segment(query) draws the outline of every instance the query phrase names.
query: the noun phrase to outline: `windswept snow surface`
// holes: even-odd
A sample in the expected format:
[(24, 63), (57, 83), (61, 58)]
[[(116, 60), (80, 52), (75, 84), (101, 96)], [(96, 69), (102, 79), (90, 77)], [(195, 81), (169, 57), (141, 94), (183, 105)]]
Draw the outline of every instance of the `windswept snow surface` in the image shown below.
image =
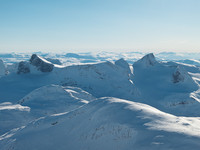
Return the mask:
[(21, 105), (25, 105), (31, 108), (31, 112), (34, 116), (39, 118), (40, 117), (47, 115), (58, 113), (63, 113), (61, 112), (72, 110), (84, 104), (86, 104), (90, 101), (95, 99), (92, 95), (86, 92), (79, 88), (73, 87), (65, 87), (57, 85), (47, 85), (49, 86), (44, 86), (33, 91), (20, 100), (19, 102)]
[(5, 130), (1, 130), (0, 133), (3, 132), (2, 133), (10, 129), (19, 127), (19, 125), (25, 125), (29, 122), (35, 119), (46, 116), (47, 115), (57, 114), (72, 110), (77, 108), (85, 104), (86, 104), (95, 99), (92, 95), (83, 90), (79, 88), (73, 87), (65, 87), (57, 85), (48, 85), (40, 88), (36, 89), (27, 95), (17, 102), (17, 104), (13, 104), (9, 102), (0, 103), (0, 111), (3, 117), (0, 118), (0, 128)]
[(150, 149), (154, 150), (159, 149), (191, 149), (198, 150), (200, 146), (200, 71), (199, 63), (200, 54), (178, 53), (168, 53), (146, 54), (138, 52), (116, 53), (107, 52), (91, 53), (81, 53), (77, 54), (73, 53), (54, 54), (38, 52), (34, 54), (0, 54), (3, 61), (0, 62), (0, 71), (3, 72), (0, 76), (0, 150), (33, 150), (54, 149), (93, 150), (115, 150), (113, 149), (126, 150), (134, 149), (143, 150)]
[(25, 115), (29, 114), (30, 110), (30, 107), (26, 106), (23, 106), (19, 104), (13, 104), (9, 102), (3, 102), (5, 103), (0, 103), (0, 135), (1, 135), (6, 132), (7, 132), (12, 129), (24, 125), (22, 124), (26, 124), (28, 121), (26, 120), (31, 120)]
[(54, 149), (78, 149), (107, 149), (105, 150), (114, 149), (129, 149), (133, 147), (136, 149), (189, 149), (199, 149), (200, 143), (199, 144), (200, 130), (199, 124), (200, 122), (200, 117), (179, 117), (162, 112), (148, 105), (115, 98), (102, 98), (91, 102), (76, 110), (60, 115), (47, 116), (30, 123), (20, 131), (10, 133), (10, 137), (6, 138), (6, 136), (2, 142), (2, 149), (7, 149), (11, 148), (15, 150), (36, 149), (40, 150), (45, 149), (53, 150)]
[(26, 106), (22, 106), (18, 104), (12, 105), (12, 103), (8, 102), (6, 103), (5, 101), (4, 103), (0, 103), (0, 110), (13, 110), (26, 111), (30, 111), (30, 108)]

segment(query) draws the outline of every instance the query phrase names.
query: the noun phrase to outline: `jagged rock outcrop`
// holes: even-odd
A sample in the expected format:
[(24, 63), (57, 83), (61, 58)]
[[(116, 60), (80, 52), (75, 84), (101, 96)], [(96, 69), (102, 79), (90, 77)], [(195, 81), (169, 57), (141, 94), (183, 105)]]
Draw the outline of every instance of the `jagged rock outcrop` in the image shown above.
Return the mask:
[(144, 67), (153, 66), (159, 63), (157, 62), (153, 53), (150, 53), (146, 55), (136, 62), (135, 61), (134, 65), (139, 65)]
[(30, 67), (28, 62), (22, 61), (20, 63), (19, 61), (17, 72), (19, 74), (23, 74), (21, 73), (25, 74), (30, 72)]
[(181, 81), (183, 82), (184, 80), (184, 76), (179, 72), (181, 71), (177, 70), (173, 73), (173, 83), (177, 83)]
[(28, 61), (23, 61), (19, 62), (17, 70), (18, 75), (19, 74), (24, 74), (29, 73), (33, 71), (31, 68), (32, 68), (32, 66), (36, 67), (36, 69), (42, 72), (51, 72), (53, 70), (54, 66), (52, 63), (41, 57), (35, 54), (34, 53), (31, 57), (31, 59), (27, 62)]
[(191, 77), (188, 73), (183, 67), (177, 66), (173, 74), (172, 75), (173, 78), (172, 79), (173, 83), (177, 83), (187, 81), (188, 80), (193, 81)]
[(31, 57), (30, 62), (30, 64), (34, 66), (39, 70), (42, 72), (51, 72), (53, 70), (54, 66), (52, 63), (39, 56), (35, 54), (34, 53)]

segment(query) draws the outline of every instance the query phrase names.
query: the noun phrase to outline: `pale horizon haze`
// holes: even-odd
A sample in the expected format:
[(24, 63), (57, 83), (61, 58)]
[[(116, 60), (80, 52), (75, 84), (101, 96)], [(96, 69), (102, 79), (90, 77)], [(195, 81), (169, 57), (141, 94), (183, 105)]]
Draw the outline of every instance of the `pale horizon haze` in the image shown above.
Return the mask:
[(7, 52), (29, 52), (34, 51), (55, 52), (68, 51), (75, 52), (98, 51), (126, 51), (157, 52), (162, 51), (185, 52), (200, 52), (200, 0), (56, 0), (0, 0), (0, 53)]

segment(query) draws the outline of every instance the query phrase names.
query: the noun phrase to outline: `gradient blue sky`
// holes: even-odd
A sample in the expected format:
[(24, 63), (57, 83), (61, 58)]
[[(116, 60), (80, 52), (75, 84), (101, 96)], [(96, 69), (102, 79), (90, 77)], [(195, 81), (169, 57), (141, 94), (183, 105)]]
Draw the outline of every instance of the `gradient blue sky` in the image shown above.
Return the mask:
[(175, 51), (200, 52), (200, 0), (0, 0), (0, 52), (13, 52), (30, 51), (46, 51), (57, 52), (66, 50), (69, 51), (89, 51), (93, 50), (116, 51), (150, 51), (154, 52), (159, 51)]

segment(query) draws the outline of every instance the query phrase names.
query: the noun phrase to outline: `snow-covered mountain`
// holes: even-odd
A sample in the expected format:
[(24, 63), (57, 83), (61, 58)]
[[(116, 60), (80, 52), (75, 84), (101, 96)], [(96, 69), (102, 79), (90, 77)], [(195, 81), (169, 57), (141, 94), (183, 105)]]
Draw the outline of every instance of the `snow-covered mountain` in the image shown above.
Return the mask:
[[(172, 113), (176, 115), (184, 115), (188, 116), (193, 115), (197, 116), (200, 115), (200, 111), (198, 111), (199, 107), (200, 107), (199, 102), (190, 95), (194, 92), (198, 93), (199, 87), (199, 78), (193, 77), (192, 73), (188, 72), (184, 67), (186, 66), (176, 63), (172, 63), (157, 61), (153, 54), (148, 54), (133, 64), (134, 72), (134, 76), (133, 81), (135, 85), (141, 93), (142, 100), (140, 101), (150, 105), (158, 108), (164, 111)], [(193, 68), (194, 71), (197, 68)], [(188, 107), (185, 108), (186, 104)], [(191, 111), (191, 107), (193, 108)]]
[(31, 108), (31, 114), (38, 118), (43, 116), (57, 113), (61, 113), (63, 112), (72, 110), (84, 104), (86, 104), (95, 99), (92, 95), (81, 89), (76, 87), (65, 87), (57, 85), (48, 85), (37, 89), (33, 91), (27, 95), (18, 102), (19, 104), (27, 106)]
[[(84, 149), (119, 149), (121, 150), (134, 148), (137, 149), (199, 149), (200, 132), (200, 69), (198, 65), (190, 65), (177, 61), (165, 61), (154, 56), (151, 52), (131, 64), (123, 58), (102, 62), (102, 55), (98, 54), (99, 60), (93, 55), (86, 56), (82, 54), (78, 55), (70, 54), (66, 55), (67, 59), (89, 59), (99, 63), (75, 65), (64, 65), (58, 60), (63, 58), (48, 58), (48, 55), (42, 55), (34, 54), (25, 60), (18, 61), (12, 64), (5, 64), (0, 60), (0, 70), (4, 72), (0, 79), (0, 117), (0, 149), (4, 150), (47, 149)], [(142, 53), (134, 53), (138, 56)]]
[[(20, 62), (18, 66), (17, 73), (10, 74), (6, 79), (0, 80), (0, 84), (1, 82), (5, 85), (11, 90), (9, 92), (13, 93), (11, 98), (17, 100), (30, 92), (34, 89), (50, 84), (57, 84), (67, 86), (72, 86), (79, 87), (97, 97), (112, 96), (121, 98), (138, 97), (140, 93), (132, 81), (133, 75), (129, 70), (128, 66), (125, 68), (110, 62), (105, 62), (96, 64), (76, 65), (66, 67), (58, 65), (53, 64), (47, 61), (42, 57), (34, 55), (30, 58), (35, 57), (38, 59), (35, 63), (31, 63), (31, 59), (26, 62)], [(13, 84), (17, 84), (18, 89), (16, 90), (9, 82), (14, 79)], [(47, 71), (42, 70), (39, 68), (48, 68)], [(4, 87), (0, 86), (0, 90), (1, 89), (6, 92)], [(20, 63), (24, 63), (23, 64), (21, 68)], [(6, 95), (2, 93), (3, 98)], [(50, 66), (51, 70), (48, 70)]]

